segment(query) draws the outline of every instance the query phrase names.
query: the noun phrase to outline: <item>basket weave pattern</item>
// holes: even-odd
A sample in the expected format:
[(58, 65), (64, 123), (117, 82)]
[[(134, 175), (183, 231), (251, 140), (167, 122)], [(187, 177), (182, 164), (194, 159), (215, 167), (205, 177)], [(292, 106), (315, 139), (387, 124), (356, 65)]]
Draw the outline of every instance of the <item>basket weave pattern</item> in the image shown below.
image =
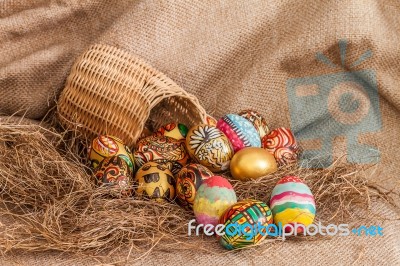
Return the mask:
[(108, 134), (120, 137), (127, 145), (133, 145), (146, 125), (153, 128), (174, 120), (189, 126), (205, 121), (206, 112), (196, 97), (188, 93), (169, 78), (144, 62), (143, 60), (115, 47), (97, 44), (91, 47), (77, 60), (72, 69), (58, 103), (58, 112), (61, 123), (68, 129), (78, 128), (85, 138), (92, 138), (100, 134)]

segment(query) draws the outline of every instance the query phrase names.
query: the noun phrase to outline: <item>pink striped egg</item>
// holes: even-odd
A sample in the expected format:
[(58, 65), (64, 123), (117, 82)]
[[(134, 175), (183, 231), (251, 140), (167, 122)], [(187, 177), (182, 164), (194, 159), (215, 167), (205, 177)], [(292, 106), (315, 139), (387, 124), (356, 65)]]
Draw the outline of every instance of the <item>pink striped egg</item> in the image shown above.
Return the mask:
[[(270, 206), (273, 216), (274, 223), (278, 225), (281, 223), (283, 228), (287, 223), (293, 225), (298, 224), (304, 225), (306, 227), (314, 222), (316, 207), (314, 197), (310, 189), (301, 179), (296, 176), (286, 176), (281, 179), (274, 188), (271, 195)], [(297, 231), (302, 233), (302, 230)]]
[(237, 202), (236, 194), (232, 186), (228, 180), (223, 177), (219, 176), (213, 176), (203, 181), (198, 190), (195, 197), (194, 202), (193, 209), (196, 220), (198, 224), (210, 224), (216, 226), (218, 223), (220, 216), (231, 206)]

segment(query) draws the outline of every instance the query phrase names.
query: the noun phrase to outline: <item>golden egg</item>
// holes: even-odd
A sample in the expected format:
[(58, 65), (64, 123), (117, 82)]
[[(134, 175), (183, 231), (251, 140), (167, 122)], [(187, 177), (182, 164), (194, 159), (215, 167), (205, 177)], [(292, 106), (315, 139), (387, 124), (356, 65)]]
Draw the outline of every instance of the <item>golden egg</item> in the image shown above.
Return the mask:
[(264, 149), (256, 147), (247, 147), (237, 152), (233, 157), (230, 164), (230, 170), (233, 177), (238, 180), (243, 180), (256, 179), (269, 174), (273, 173), (277, 171), (277, 164), (275, 159), (273, 155)]

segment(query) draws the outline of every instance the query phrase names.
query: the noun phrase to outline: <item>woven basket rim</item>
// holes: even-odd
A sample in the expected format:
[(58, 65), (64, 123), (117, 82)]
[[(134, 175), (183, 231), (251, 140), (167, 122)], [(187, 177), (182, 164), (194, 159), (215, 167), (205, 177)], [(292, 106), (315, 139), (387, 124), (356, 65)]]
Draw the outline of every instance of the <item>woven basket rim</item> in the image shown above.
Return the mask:
[[(146, 122), (152, 117), (152, 123), (157, 116), (152, 114), (151, 110), (165, 100), (170, 99), (165, 102), (171, 106), (169, 112), (192, 123), (202, 123), (206, 122), (207, 113), (196, 96), (187, 92), (166, 75), (152, 66), (140, 57), (121, 48), (105, 44), (93, 44), (88, 47), (76, 60), (67, 79), (64, 90), (60, 94), (58, 109), (59, 117), (61, 122), (79, 129), (92, 136), (104, 133), (103, 125), (114, 128), (112, 130), (121, 132), (117, 136), (133, 145), (146, 126)], [(121, 106), (117, 98), (127, 105), (127, 112), (133, 115), (136, 120), (129, 120), (126, 113), (121, 111)], [(106, 114), (102, 123), (102, 114)], [(115, 117), (115, 123), (110, 117)], [(136, 125), (129, 124), (135, 121)], [(123, 93), (117, 93), (120, 89)], [(129, 98), (129, 94), (134, 98)]]

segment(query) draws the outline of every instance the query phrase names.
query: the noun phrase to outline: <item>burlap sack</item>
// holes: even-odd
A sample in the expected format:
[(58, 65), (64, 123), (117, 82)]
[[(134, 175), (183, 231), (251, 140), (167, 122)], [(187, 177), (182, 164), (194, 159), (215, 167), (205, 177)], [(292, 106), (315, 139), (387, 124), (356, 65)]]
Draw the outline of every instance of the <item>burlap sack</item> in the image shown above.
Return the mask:
[[(391, 177), (397, 178), (400, 141), (400, 94), (398, 90), (400, 83), (400, 4), (397, 0), (379, 1), (370, 0), (356, 1), (286, 1), (172, 1), (70, 1), (66, 3), (46, 1), (32, 2), (2, 1), (0, 12), (0, 112), (5, 115), (18, 114), (34, 119), (42, 118), (55, 103), (75, 58), (87, 47), (94, 43), (113, 45), (139, 55), (191, 93), (195, 94), (208, 112), (217, 117), (246, 108), (258, 109), (267, 119), (271, 128), (281, 126), (292, 127), (305, 149), (304, 166), (319, 164), (326, 167), (334, 157), (346, 154), (349, 162), (359, 164), (378, 162), (379, 168), (369, 176), (389, 187), (394, 185), (393, 181), (383, 182)], [(144, 262), (154, 264), (186, 264), (188, 259), (199, 264), (331, 264), (344, 263), (390, 265), (400, 264), (400, 237), (398, 220), (383, 223), (385, 237), (340, 237), (312, 242), (288, 242), (272, 245), (269, 252), (255, 256), (242, 251), (221, 256), (217, 254), (203, 254), (196, 256), (196, 252), (152, 253)], [(71, 262), (71, 256), (51, 252), (36, 254), (10, 254), (2, 259), (3, 265), (18, 264), (96, 264), (97, 260), (89, 258), (77, 258)], [(399, 214), (389, 207), (375, 202), (372, 208), (386, 216), (398, 218)], [(114, 258), (115, 262), (125, 263), (124, 258)], [(132, 259), (142, 263), (139, 256)]]

